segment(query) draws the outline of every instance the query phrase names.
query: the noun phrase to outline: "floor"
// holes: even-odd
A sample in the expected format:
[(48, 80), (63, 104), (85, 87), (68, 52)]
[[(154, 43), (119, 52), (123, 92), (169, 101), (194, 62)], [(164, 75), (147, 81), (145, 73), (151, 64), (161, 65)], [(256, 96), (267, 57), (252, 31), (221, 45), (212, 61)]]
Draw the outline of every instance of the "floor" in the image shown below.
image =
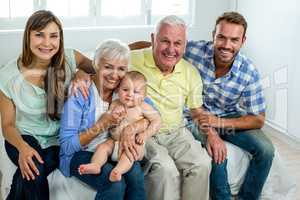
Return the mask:
[(294, 200), (300, 200), (300, 140), (298, 139), (292, 139), (288, 137), (283, 136), (283, 134), (276, 131), (268, 127), (263, 128), (269, 137), (270, 136), (275, 147), (280, 154), (281, 158), (286, 162), (286, 166), (288, 170), (293, 176), (297, 183), (297, 192), (296, 197), (298, 197)]
[[(287, 167), (290, 172), (294, 176), (295, 180), (299, 183), (297, 186), (297, 199), (294, 200), (300, 200), (300, 148), (300, 142), (299, 140), (297, 141), (284, 136), (280, 133), (268, 127), (263, 128), (267, 134), (272, 140), (275, 146), (280, 154), (282, 158), (284, 158), (287, 164)], [(2, 174), (0, 172), (0, 181), (1, 179)], [(1, 193), (0, 195), (0, 200), (1, 200)]]
[[(1, 189), (2, 176), (1, 170), (0, 172), (0, 187)], [(2, 198), (1, 190), (0, 191), (0, 200), (2, 200), (2, 199), (1, 196)]]
[[(0, 171), (0, 189), (1, 187), (2, 177), (2, 173)], [(1, 190), (0, 191), (0, 200), (2, 200), (2, 199), (1, 196), (2, 198)]]

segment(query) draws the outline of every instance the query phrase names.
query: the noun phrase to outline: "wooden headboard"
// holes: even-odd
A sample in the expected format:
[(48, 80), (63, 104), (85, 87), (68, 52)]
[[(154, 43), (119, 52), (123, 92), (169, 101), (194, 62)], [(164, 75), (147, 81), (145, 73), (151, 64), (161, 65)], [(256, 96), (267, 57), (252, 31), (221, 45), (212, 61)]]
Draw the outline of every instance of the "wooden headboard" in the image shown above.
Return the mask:
[(132, 43), (131, 43), (128, 45), (130, 49), (131, 50), (135, 50), (140, 49), (147, 48), (151, 46), (151, 42), (147, 41), (137, 41)]

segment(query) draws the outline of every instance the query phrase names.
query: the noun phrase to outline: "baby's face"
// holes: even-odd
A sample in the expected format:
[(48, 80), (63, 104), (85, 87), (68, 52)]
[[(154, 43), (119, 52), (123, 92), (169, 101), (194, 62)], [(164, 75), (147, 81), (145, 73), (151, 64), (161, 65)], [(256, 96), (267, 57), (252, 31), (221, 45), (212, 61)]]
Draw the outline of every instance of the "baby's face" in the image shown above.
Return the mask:
[(143, 101), (145, 96), (145, 82), (141, 80), (136, 80), (132, 81), (130, 78), (126, 77), (121, 81), (120, 87), (119, 85), (118, 95), (121, 102), (122, 103), (127, 107), (132, 107), (140, 105)]

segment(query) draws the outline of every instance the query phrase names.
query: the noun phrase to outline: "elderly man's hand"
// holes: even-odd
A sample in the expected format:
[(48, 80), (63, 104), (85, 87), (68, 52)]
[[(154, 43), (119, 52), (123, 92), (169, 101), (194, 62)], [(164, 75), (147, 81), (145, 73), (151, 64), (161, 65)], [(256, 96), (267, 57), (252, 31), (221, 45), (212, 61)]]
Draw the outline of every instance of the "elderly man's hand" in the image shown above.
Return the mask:
[(216, 128), (222, 128), (223, 124), (222, 119), (208, 112), (203, 112), (200, 116), (199, 114), (198, 122), (202, 125), (208, 126)]

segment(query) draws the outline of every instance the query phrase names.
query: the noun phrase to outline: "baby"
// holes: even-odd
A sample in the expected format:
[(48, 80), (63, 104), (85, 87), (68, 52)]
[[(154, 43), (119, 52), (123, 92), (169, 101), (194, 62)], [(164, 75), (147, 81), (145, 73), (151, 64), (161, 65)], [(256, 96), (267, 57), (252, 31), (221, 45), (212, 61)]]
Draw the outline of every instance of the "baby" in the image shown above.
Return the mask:
[(126, 114), (119, 124), (115, 128), (111, 129), (111, 138), (98, 145), (90, 163), (80, 165), (79, 170), (80, 174), (99, 174), (102, 166), (106, 163), (108, 156), (112, 155), (112, 160), (117, 160), (119, 161), (111, 172), (109, 179), (113, 182), (121, 180), (122, 175), (128, 171), (132, 166), (133, 162), (129, 160), (124, 151), (120, 153), (119, 160), (118, 159), (118, 146), (119, 146), (118, 142), (123, 129), (130, 124), (144, 118), (148, 119), (150, 123), (146, 130), (136, 135), (136, 141), (138, 148), (137, 150), (139, 155), (143, 155), (145, 141), (159, 131), (161, 123), (160, 114), (151, 106), (144, 102), (144, 99), (146, 95), (146, 77), (140, 73), (135, 71), (127, 72), (122, 80), (118, 89), (118, 95), (119, 99), (113, 101), (110, 106), (109, 111), (113, 115), (118, 115), (124, 110)]

